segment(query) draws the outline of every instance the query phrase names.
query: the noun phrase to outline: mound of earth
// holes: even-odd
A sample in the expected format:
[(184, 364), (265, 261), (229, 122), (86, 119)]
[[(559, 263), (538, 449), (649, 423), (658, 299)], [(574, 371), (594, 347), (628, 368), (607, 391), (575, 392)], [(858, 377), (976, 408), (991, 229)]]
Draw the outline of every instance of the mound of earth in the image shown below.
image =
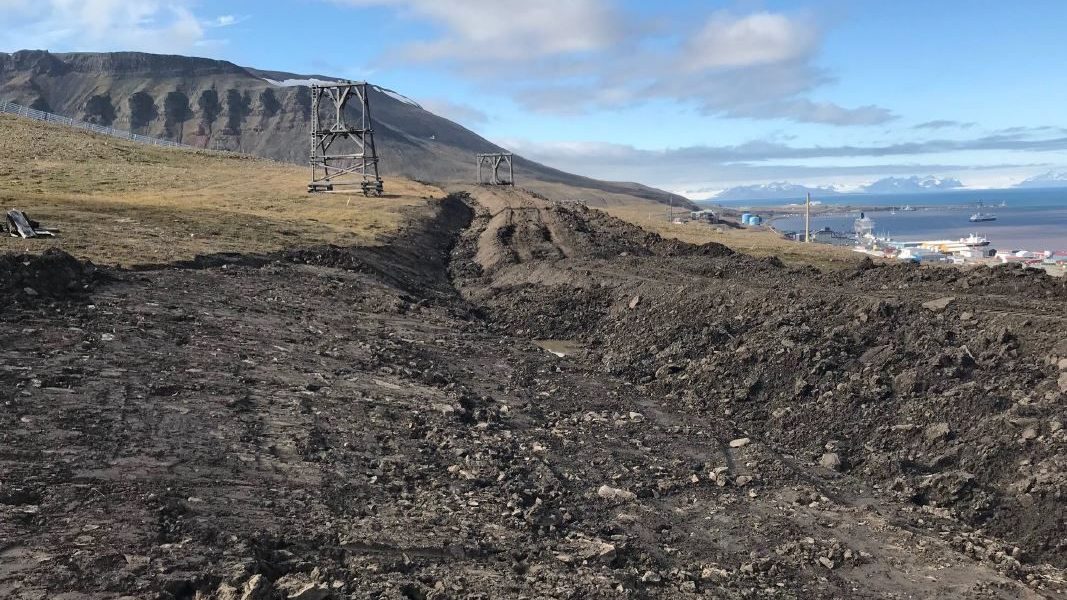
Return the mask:
[[(1020, 549), (1015, 555), (1067, 567), (1067, 539), (1062, 534), (1067, 518), (1063, 400), (1066, 387), (1053, 348), (1067, 342), (1067, 280), (1016, 266), (970, 270), (865, 265), (850, 274), (825, 274), (788, 269), (774, 259), (756, 259), (677, 242), (653, 243), (644, 257), (631, 250), (608, 260), (605, 253), (572, 254), (548, 268), (539, 262), (517, 260), (495, 268), (491, 296), (476, 279), (459, 286), (486, 304), (498, 323), (525, 337), (573, 339), (587, 348), (584, 358), (605, 373), (644, 386), (678, 412), (722, 415), (736, 436), (762, 440), (813, 465), (825, 459), (838, 472), (853, 473), (897, 498), (1012, 540)], [(627, 225), (588, 219), (588, 238), (630, 237)], [(469, 240), (456, 262), (479, 262)], [(564, 206), (545, 206), (542, 212), (579, 214), (582, 210)]]
[(404, 233), (375, 248), (322, 247), (263, 257), (223, 256), (126, 275), (92, 291), (92, 303), (14, 304), (0, 319), (36, 333), (0, 345), (0, 595), (6, 598), (320, 599), (367, 598), (1064, 598), (1064, 405), (1067, 388), (1067, 301), (1061, 282), (1012, 270), (964, 272), (863, 265), (853, 272), (832, 274), (663, 239), (580, 206), (556, 204), (518, 190), (475, 189), (432, 204)]
[(63, 251), (52, 248), (39, 255), (0, 255), (0, 303), (13, 300), (63, 299), (85, 295), (91, 291), (93, 283), (98, 279), (97, 269), (89, 262), (82, 262)]

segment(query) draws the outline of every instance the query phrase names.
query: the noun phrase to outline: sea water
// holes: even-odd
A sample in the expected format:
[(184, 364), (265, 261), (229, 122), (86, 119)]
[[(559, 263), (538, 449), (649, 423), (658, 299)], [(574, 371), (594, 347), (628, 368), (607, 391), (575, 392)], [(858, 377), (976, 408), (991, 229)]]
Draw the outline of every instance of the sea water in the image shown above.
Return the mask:
[[(852, 232), (854, 221), (860, 214), (860, 207), (899, 207), (895, 210), (864, 211), (875, 223), (875, 234), (903, 241), (916, 241), (942, 239), (954, 240), (976, 233), (989, 238), (992, 247), (1002, 251), (1019, 250), (1067, 250), (1067, 188), (1062, 189), (974, 190), (891, 195), (879, 194), (846, 195), (818, 198), (824, 208), (828, 206), (857, 207), (854, 211), (812, 216), (811, 227), (813, 231), (827, 227), (840, 232)], [(796, 201), (725, 201), (720, 204), (730, 208), (753, 207), (758, 215), (758, 206), (781, 206), (797, 203), (797, 215), (775, 218), (772, 223), (778, 230), (802, 232), (804, 227), (803, 199)], [(979, 211), (996, 215), (995, 221), (971, 223), (968, 217)], [(911, 205), (916, 211), (902, 211), (898, 208)]]

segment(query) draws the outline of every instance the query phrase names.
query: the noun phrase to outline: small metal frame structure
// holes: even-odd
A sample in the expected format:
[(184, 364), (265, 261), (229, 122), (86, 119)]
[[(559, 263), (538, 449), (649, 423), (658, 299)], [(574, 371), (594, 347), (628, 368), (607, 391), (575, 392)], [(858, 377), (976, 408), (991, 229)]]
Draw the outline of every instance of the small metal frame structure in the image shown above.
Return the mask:
[[(477, 155), (478, 163), (478, 184), (501, 185), (515, 186), (513, 159), (512, 153), (487, 153)], [(507, 166), (507, 173), (503, 177), (500, 171), (503, 166)]]
[[(312, 169), (312, 180), (308, 185), (308, 192), (334, 191), (335, 186), (358, 186), (366, 196), (381, 196), (384, 191), (378, 168), (379, 161), (374, 141), (367, 82), (332, 82), (325, 84), (315, 84), (311, 86), (311, 129), (312, 142), (310, 162)], [(345, 110), (354, 98), (360, 107), (358, 125), (350, 126), (346, 121)]]

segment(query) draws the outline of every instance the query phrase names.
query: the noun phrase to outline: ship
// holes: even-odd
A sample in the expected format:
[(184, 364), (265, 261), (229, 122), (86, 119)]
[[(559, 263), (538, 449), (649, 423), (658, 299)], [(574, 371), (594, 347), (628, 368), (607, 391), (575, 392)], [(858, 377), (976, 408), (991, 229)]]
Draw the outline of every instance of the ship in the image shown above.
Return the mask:
[(958, 243), (971, 247), (989, 246), (990, 242), (987, 238), (978, 234), (972, 233), (966, 238), (961, 238)]
[(995, 214), (982, 212), (983, 204), (982, 202), (978, 202), (978, 211), (970, 216), (969, 221), (973, 223), (982, 222), (995, 221), (997, 218)]

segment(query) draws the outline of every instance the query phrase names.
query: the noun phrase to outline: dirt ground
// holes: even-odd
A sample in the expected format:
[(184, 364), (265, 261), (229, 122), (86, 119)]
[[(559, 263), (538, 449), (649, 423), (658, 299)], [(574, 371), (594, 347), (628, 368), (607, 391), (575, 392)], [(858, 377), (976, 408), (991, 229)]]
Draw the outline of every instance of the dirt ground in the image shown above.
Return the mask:
[(0, 357), (0, 597), (16, 599), (631, 598), (1065, 598), (1065, 400), (1067, 389), (1067, 283), (1016, 269), (961, 271), (864, 264), (831, 273), (664, 238), (580, 205), (560, 205), (514, 190), (469, 189), (406, 209), (403, 230), (373, 247), (310, 246), (269, 253), (223, 254), (144, 271), (92, 268), (59, 253), (0, 260), (0, 312), (7, 331)]

